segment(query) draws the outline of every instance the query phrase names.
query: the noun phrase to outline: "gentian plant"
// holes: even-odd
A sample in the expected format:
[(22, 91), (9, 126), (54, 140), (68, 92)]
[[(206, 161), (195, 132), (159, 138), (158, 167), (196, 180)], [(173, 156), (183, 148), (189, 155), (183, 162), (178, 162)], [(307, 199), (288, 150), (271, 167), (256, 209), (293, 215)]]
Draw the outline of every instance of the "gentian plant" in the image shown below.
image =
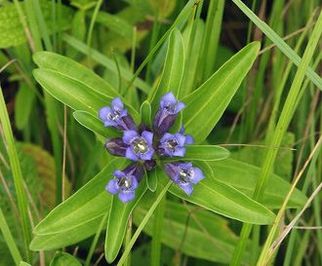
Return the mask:
[[(110, 180), (105, 189), (112, 194), (118, 194), (119, 199), (123, 202), (127, 202), (133, 200), (135, 196), (135, 192), (143, 176), (145, 171), (150, 171), (158, 166), (162, 167), (172, 181), (178, 185), (186, 194), (190, 195), (193, 190), (193, 186), (205, 177), (202, 170), (193, 166), (191, 162), (184, 162), (184, 158), (186, 151), (185, 146), (193, 143), (193, 137), (189, 135), (184, 135), (183, 126), (180, 131), (174, 134), (168, 132), (174, 124), (180, 111), (185, 107), (184, 103), (177, 100), (173, 93), (169, 92), (161, 98), (159, 108), (155, 116), (152, 129), (147, 125), (143, 124), (136, 126), (131, 116), (125, 108), (120, 98), (116, 98), (112, 101), (111, 106), (107, 106), (100, 109), (99, 113), (99, 117), (103, 122), (105, 127), (113, 127), (122, 131), (124, 137), (109, 139), (106, 143), (106, 149), (113, 155), (122, 156), (132, 161), (132, 164), (128, 166), (123, 170), (116, 170), (114, 173), (114, 178)], [(182, 157), (182, 162), (170, 163), (163, 163), (163, 158), (174, 157)]]
[[(36, 251), (56, 249), (77, 243), (93, 235), (92, 252), (101, 234), (105, 234), (104, 253), (106, 261), (113, 264), (118, 257), (118, 264), (123, 266), (142, 231), (152, 237), (151, 259), (154, 265), (160, 265), (161, 242), (168, 246), (185, 254), (222, 263), (229, 263), (236, 241), (236, 234), (227, 226), (235, 220), (249, 224), (266, 225), (274, 222), (275, 216), (272, 210), (281, 206), (283, 198), (274, 188), (278, 187), (281, 194), (286, 195), (291, 185), (271, 172), (266, 185), (272, 189), (260, 195), (264, 199), (258, 200), (252, 198), (261, 168), (229, 157), (231, 152), (210, 137), (217, 135), (220, 120), (256, 59), (260, 46), (258, 42), (250, 43), (234, 55), (216, 71), (207, 74), (198, 72), (204, 67), (199, 65), (192, 45), (185, 43), (195, 31), (195, 24), (185, 28), (189, 34), (185, 36), (175, 26), (168, 31), (134, 74), (122, 66), (116, 67), (102, 53), (95, 53), (93, 59), (104, 63), (106, 70), (106, 80), (99, 76), (91, 70), (69, 58), (50, 52), (39, 52), (32, 56), (38, 68), (33, 71), (33, 76), (46, 92), (73, 110), (73, 116), (84, 128), (77, 125), (69, 130), (78, 135), (84, 143), (89, 140), (90, 153), (86, 155), (84, 175), (85, 179), (76, 192), (50, 212), (33, 230), (34, 236), (29, 248)], [(188, 1), (177, 23), (190, 20), (195, 1)], [(290, 206), (298, 208), (305, 202), (306, 197), (297, 190), (291, 198)], [(144, 80), (140, 72), (149, 60), (156, 64), (153, 75), (149, 77), (152, 66), (148, 65), (147, 73), (148, 79)], [(209, 248), (209, 236), (216, 242), (216, 249)], [(210, 233), (199, 230), (199, 224), (204, 229), (210, 229)], [(119, 78), (118, 82), (110, 78), (110, 74)], [(91, 254), (89, 254), (86, 265), (90, 265)], [(214, 252), (214, 250), (230, 250), (230, 252)], [(77, 149), (81, 142), (76, 140)], [(96, 175), (90, 179), (90, 172)], [(159, 56), (154, 58), (156, 50)]]

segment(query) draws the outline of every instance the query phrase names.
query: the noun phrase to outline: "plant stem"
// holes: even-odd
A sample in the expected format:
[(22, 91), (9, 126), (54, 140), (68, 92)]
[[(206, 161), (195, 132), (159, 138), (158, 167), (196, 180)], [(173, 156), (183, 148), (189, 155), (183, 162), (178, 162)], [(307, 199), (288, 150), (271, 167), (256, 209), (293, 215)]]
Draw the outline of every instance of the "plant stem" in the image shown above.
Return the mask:
[[(322, 13), (320, 13), (319, 17), (314, 29), (299, 66), (289, 92), (275, 130), (269, 142), (269, 146), (270, 148), (266, 154), (263, 165), (262, 170), (255, 188), (253, 198), (258, 201), (261, 201), (266, 188), (269, 176), (272, 171), (278, 151), (279, 150), (275, 148), (280, 146), (283, 137), (294, 114), (298, 102), (298, 98), (305, 75), (315, 49), (318, 43), (322, 30)], [(244, 224), (241, 233), (240, 240), (234, 252), (231, 265), (239, 265), (245, 248), (247, 239), (252, 229), (252, 224)], [(273, 226), (277, 229), (277, 223)]]
[(26, 255), (27, 261), (30, 261), (31, 255), (29, 249), (29, 244), (31, 240), (31, 226), (28, 214), (28, 202), (24, 188), (23, 183), (23, 178), (20, 164), (10, 123), (10, 121), (5, 102), (2, 92), (2, 88), (0, 86), (0, 119), (3, 129), (4, 138), (7, 145), (7, 150), (9, 158), (17, 199), (17, 203), (20, 215), (22, 227), (23, 237)]

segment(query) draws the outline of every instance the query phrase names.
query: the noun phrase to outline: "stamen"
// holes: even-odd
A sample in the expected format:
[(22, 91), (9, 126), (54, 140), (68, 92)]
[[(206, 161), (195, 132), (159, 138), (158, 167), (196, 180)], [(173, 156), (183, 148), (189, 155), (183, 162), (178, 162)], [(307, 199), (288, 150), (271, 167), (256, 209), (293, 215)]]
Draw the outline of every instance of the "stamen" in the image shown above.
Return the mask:
[(122, 177), (118, 179), (117, 183), (121, 188), (122, 189), (129, 189), (131, 186), (132, 185), (130, 179), (129, 179), (126, 177)]
[(181, 169), (179, 173), (179, 181), (183, 183), (189, 183), (191, 178), (193, 174), (192, 170), (190, 168), (189, 170), (185, 169)]
[(137, 153), (146, 153), (148, 150), (148, 145), (144, 138), (136, 138), (132, 143), (134, 152)]
[(168, 140), (166, 144), (168, 149), (172, 150), (170, 151), (175, 151), (176, 148), (178, 144), (178, 141), (175, 139), (171, 139), (169, 140)]

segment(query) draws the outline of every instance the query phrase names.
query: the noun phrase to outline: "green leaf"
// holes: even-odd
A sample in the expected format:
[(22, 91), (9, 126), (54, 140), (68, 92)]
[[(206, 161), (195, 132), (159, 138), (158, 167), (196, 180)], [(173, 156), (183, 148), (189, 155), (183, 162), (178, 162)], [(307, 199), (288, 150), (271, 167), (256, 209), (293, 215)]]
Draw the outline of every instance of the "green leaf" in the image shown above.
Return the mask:
[(146, 180), (148, 189), (153, 192), (155, 192), (157, 188), (158, 180), (156, 173), (156, 168), (151, 171), (150, 172), (147, 176)]
[(174, 95), (179, 96), (180, 90), (181, 82), (183, 78), (184, 66), (184, 48), (183, 39), (181, 34), (179, 30), (174, 29), (169, 37), (169, 41), (167, 53), (163, 70), (159, 83), (151, 92), (149, 96), (153, 112), (154, 113), (158, 107), (158, 103), (160, 99), (166, 92), (170, 91), (174, 93)]
[(121, 134), (114, 129), (110, 127), (106, 128), (103, 124), (102, 121), (95, 117), (91, 114), (85, 111), (81, 111), (77, 110), (78, 111), (73, 112), (73, 115), (76, 120), (83, 126), (96, 134), (100, 136), (104, 139), (108, 138), (119, 137)]
[(150, 127), (152, 126), (151, 115), (151, 106), (149, 102), (147, 100), (143, 102), (140, 108), (141, 122)]
[(15, 101), (15, 113), (14, 111), (16, 125), (18, 129), (22, 130), (23, 129), (27, 126), (34, 104), (35, 98), (35, 93), (24, 83), (22, 83), (16, 96)]
[(30, 249), (34, 251), (47, 250), (53, 250), (65, 247), (70, 245), (75, 244), (87, 238), (96, 233), (99, 225), (104, 215), (104, 211), (108, 211), (102, 208), (102, 215), (92, 220), (87, 221), (69, 230), (64, 231), (59, 233), (48, 234), (42, 235), (35, 235), (30, 245)]
[(112, 173), (120, 162), (120, 159), (115, 159), (110, 161), (105, 168), (72, 196), (52, 210), (34, 229), (34, 234), (39, 235), (48, 235), (55, 234), (70, 230), (97, 218), (102, 216), (108, 209), (112, 198), (105, 190), (105, 187), (109, 179), (113, 177)]
[(67, 266), (65, 265), (72, 266), (81, 266), (81, 263), (74, 257), (72, 255), (65, 252), (57, 252), (55, 256), (50, 263), (50, 266)]
[[(184, 157), (185, 160), (190, 161), (214, 161), (223, 160), (229, 157), (229, 153), (230, 154), (228, 150), (222, 147), (215, 145), (187, 145), (186, 148), (186, 153)], [(178, 157), (174, 157), (170, 159), (167, 160), (171, 161), (175, 161), (182, 160), (182, 158)]]
[[(91, 58), (103, 66), (111, 70), (116, 76), (118, 72), (114, 61), (103, 54), (92, 48), (88, 48), (86, 44), (69, 35), (65, 34), (63, 36), (63, 40), (69, 44), (71, 46), (80, 52), (86, 54), (90, 53)], [(143, 92), (148, 93), (150, 89), (150, 86), (143, 81), (143, 80), (139, 78), (135, 78), (134, 85), (142, 90)], [(133, 75), (131, 72), (126, 69), (122, 67), (120, 67), (121, 73), (122, 78), (126, 81), (130, 81)]]
[(91, 90), (110, 98), (118, 97), (119, 95), (115, 89), (103, 79), (96, 74), (90, 69), (86, 67), (67, 57), (52, 52), (42, 51), (34, 54), (33, 59), (39, 68), (43, 68), (56, 71), (65, 76), (71, 79), (81, 82)]
[[(233, 187), (219, 181), (213, 177), (211, 172), (205, 167), (203, 167), (203, 171), (206, 177), (194, 187), (193, 193), (189, 196), (186, 194), (175, 184), (173, 184), (168, 191), (178, 197), (214, 212), (225, 216), (234, 219), (248, 223), (257, 224), (270, 224), (273, 220), (275, 216), (272, 212), (257, 202), (253, 200)], [(166, 180), (168, 179), (164, 172), (159, 169), (158, 176), (160, 181), (165, 185)]]
[[(236, 160), (232, 159), (226, 159), (228, 160), (208, 163), (213, 169), (215, 179), (228, 185), (230, 185), (243, 192), (247, 195), (251, 197), (254, 191), (257, 178), (260, 174), (261, 170), (259, 167)], [(268, 207), (278, 209), (282, 204), (287, 194), (291, 187), (290, 183), (286, 182), (284, 179), (272, 173), (268, 180), (268, 182), (263, 199), (263, 204)], [(306, 196), (300, 191), (297, 189), (293, 192), (288, 204), (288, 208), (302, 207), (307, 200)]]
[(51, 52), (39, 52), (34, 54), (33, 58), (35, 62), (40, 68), (33, 71), (35, 79), (53, 96), (73, 109), (78, 110), (88, 111), (96, 116), (100, 108), (109, 104), (110, 100), (116, 97), (121, 97), (134, 119), (138, 120), (138, 112), (124, 99), (105, 81), (89, 69), (71, 59)]
[(182, 102), (186, 103), (186, 107), (184, 110), (183, 120), (187, 133), (191, 134), (195, 139), (197, 143), (199, 143), (206, 139), (206, 138), (221, 117), (226, 108), (239, 87), (242, 81), (255, 61), (260, 45), (258, 42), (253, 42), (241, 50), (228, 61), (203, 84), (199, 88), (189, 95), (183, 98)]
[[(185, 205), (169, 201), (166, 201), (166, 212), (164, 218), (163, 227), (161, 235), (163, 244), (170, 247), (176, 251), (179, 247), (181, 252), (188, 256), (196, 258), (204, 259), (215, 262), (229, 263), (235, 245), (238, 239), (234, 233), (229, 229), (227, 221), (220, 217), (212, 213), (192, 205)], [(136, 225), (139, 225), (147, 212), (156, 193), (153, 194), (149, 193), (148, 195), (150, 199), (146, 196), (135, 210), (133, 220)], [(144, 232), (151, 236), (153, 232), (154, 214), (144, 228)], [(214, 252), (215, 250), (219, 252)]]
[(117, 196), (113, 196), (113, 198), (108, 218), (106, 231), (105, 246), (104, 245), (105, 251), (105, 256), (106, 260), (110, 263), (115, 260), (116, 256), (117, 256), (122, 245), (126, 230), (129, 217), (135, 207), (141, 199), (144, 194), (147, 190), (146, 184), (145, 180), (142, 180), (136, 192), (136, 196), (134, 200), (128, 203), (124, 203), (119, 200)]

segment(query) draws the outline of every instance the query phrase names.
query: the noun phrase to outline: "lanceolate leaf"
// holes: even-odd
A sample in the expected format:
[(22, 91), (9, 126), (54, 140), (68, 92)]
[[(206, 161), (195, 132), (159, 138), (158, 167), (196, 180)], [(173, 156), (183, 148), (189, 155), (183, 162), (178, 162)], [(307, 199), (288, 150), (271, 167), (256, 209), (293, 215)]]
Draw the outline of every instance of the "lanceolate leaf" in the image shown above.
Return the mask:
[[(252, 196), (253, 192), (255, 188), (256, 180), (260, 174), (260, 168), (253, 165), (242, 162), (237, 160), (231, 159), (227, 159), (227, 160), (209, 163), (213, 170), (214, 174), (214, 178), (226, 184), (230, 185), (243, 192), (248, 196)], [(279, 208), (282, 204), (286, 195), (292, 186), (282, 178), (274, 174), (271, 174), (268, 183), (263, 199), (263, 204), (271, 208)], [(307, 200), (306, 196), (300, 191), (296, 189), (293, 193), (288, 203), (288, 208), (301, 207), (304, 205)]]
[[(89, 112), (93, 115), (97, 116), (99, 109), (110, 104), (111, 100), (116, 97), (122, 97), (107, 83), (90, 70), (72, 60), (54, 53), (44, 52), (39, 52), (34, 55), (34, 60), (41, 68), (33, 70), (34, 77), (47, 92), (65, 104), (76, 110), (81, 110)], [(138, 113), (131, 105), (127, 104), (126, 100), (122, 99), (131, 114), (135, 120), (138, 120)]]
[(203, 84), (195, 91), (181, 100), (187, 105), (184, 111), (184, 115), (183, 119), (186, 131), (194, 137), (197, 143), (199, 143), (206, 139), (209, 134), (222, 115), (246, 75), (253, 64), (255, 60), (260, 47), (259, 42), (253, 42), (245, 47), (228, 61)]
[(73, 195), (50, 212), (34, 229), (34, 234), (39, 235), (50, 235), (70, 230), (95, 219), (103, 214), (108, 210), (112, 197), (105, 190), (105, 185), (107, 184), (108, 180), (112, 178), (112, 174), (119, 163), (120, 160), (114, 159), (97, 175)]
[(103, 123), (96, 117), (95, 117), (91, 114), (85, 111), (81, 111), (77, 110), (78, 111), (73, 112), (73, 115), (76, 120), (82, 125), (91, 131), (100, 136), (104, 139), (108, 138), (119, 137), (120, 133), (116, 130), (110, 127), (107, 128), (103, 126)]
[[(186, 148), (186, 153), (184, 157), (185, 160), (190, 161), (214, 161), (223, 160), (229, 157), (229, 151), (226, 149), (222, 147), (215, 145), (187, 145)], [(182, 158), (178, 157), (174, 157), (170, 159), (169, 160), (170, 161), (182, 160)]]
[(150, 127), (152, 126), (151, 113), (151, 106), (149, 102), (148, 101), (144, 101), (141, 106), (140, 108), (141, 122), (145, 124), (146, 126)]
[[(202, 168), (206, 177), (199, 183), (195, 187), (191, 196), (189, 196), (182, 191), (179, 187), (174, 184), (170, 187), (169, 192), (189, 202), (190, 202), (214, 212), (230, 218), (253, 224), (270, 224), (273, 220), (275, 216), (274, 214), (262, 205), (258, 203), (239, 191), (232, 187), (219, 181), (213, 177), (211, 172), (206, 168)], [(158, 176), (163, 185), (169, 180), (163, 171), (159, 171)]]
[(50, 266), (67, 266), (65, 265), (72, 266), (81, 266), (81, 263), (74, 257), (72, 255), (65, 252), (58, 252), (50, 263)]
[(133, 210), (140, 200), (146, 191), (147, 190), (146, 181), (142, 180), (140, 183), (139, 187), (136, 191), (136, 196), (134, 200), (130, 202), (126, 203), (121, 202), (117, 197), (118, 196), (113, 196), (112, 204), (110, 210), (108, 218), (107, 225), (105, 243), (105, 257), (108, 262), (114, 261), (122, 245), (127, 226), (128, 220)]
[[(176, 250), (180, 247), (180, 251), (189, 256), (204, 259), (211, 261), (225, 263), (229, 263), (236, 243), (238, 239), (229, 228), (226, 220), (210, 212), (201, 209), (196, 206), (188, 205), (185, 206), (181, 204), (169, 201), (166, 202), (166, 210), (162, 232), (162, 243)], [(149, 204), (146, 204), (144, 200), (142, 200), (142, 204), (139, 204), (134, 213), (134, 224), (139, 225), (149, 208)], [(153, 235), (153, 231), (154, 215), (153, 215), (143, 230), (149, 235)], [(154, 199), (152, 193), (147, 194)], [(148, 200), (147, 197), (143, 198)]]
[(181, 34), (179, 30), (174, 29), (171, 34), (169, 38), (169, 42), (168, 47), (166, 58), (162, 74), (159, 83), (151, 93), (149, 97), (152, 107), (153, 112), (154, 114), (158, 106), (158, 102), (163, 94), (169, 91), (173, 92), (177, 96), (179, 95), (181, 83), (183, 77), (184, 67), (184, 48), (183, 39)]
[(102, 215), (94, 219), (81, 224), (80, 225), (59, 233), (48, 234), (42, 235), (35, 235), (30, 245), (30, 249), (34, 251), (45, 250), (52, 250), (65, 247), (79, 242), (93, 235), (97, 232), (99, 225), (106, 211), (103, 207), (102, 210)]
[(42, 51), (43, 52), (38, 52), (33, 55), (33, 61), (37, 64), (39, 68), (43, 68), (53, 70), (58, 72), (70, 78), (78, 81), (85, 84), (87, 86), (92, 90), (104, 95), (108, 97), (116, 97), (119, 95), (114, 88), (103, 79), (94, 73), (93, 71), (86, 67), (69, 58), (52, 52)]

